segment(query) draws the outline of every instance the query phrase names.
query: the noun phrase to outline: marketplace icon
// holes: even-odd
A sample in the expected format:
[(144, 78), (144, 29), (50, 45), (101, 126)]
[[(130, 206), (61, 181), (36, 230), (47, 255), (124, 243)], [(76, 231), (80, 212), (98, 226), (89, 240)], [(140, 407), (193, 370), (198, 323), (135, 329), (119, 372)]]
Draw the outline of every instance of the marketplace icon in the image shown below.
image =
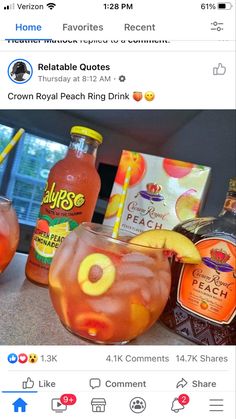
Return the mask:
[(19, 59), (14, 60), (9, 64), (8, 69), (8, 75), (11, 81), (18, 84), (23, 84), (28, 82), (31, 78), (33, 73), (33, 69), (31, 64), (26, 60), (21, 58)]

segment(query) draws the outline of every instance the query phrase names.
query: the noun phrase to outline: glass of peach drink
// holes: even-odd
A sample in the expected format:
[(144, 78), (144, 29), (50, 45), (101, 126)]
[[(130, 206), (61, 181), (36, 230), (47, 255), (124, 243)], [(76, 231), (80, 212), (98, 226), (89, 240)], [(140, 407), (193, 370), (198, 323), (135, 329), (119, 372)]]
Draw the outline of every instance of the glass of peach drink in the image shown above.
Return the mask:
[(15, 253), (18, 244), (19, 238), (19, 226), (16, 214), (14, 209), (10, 200), (0, 195), (0, 275), (4, 271), (12, 259)]
[[(119, 232), (119, 239), (112, 239), (112, 231), (111, 227), (90, 223), (83, 223), (67, 236), (56, 252), (49, 273), (49, 288), (53, 305), (63, 325), (74, 334), (98, 343), (113, 344), (126, 343), (140, 335), (152, 326), (160, 316), (166, 304), (170, 292), (171, 280), (170, 266), (168, 258), (169, 254), (165, 248), (156, 248), (158, 243), (149, 247), (150, 233), (146, 239), (147, 232), (133, 238), (127, 238), (127, 232)], [(144, 235), (144, 239), (137, 239)]]

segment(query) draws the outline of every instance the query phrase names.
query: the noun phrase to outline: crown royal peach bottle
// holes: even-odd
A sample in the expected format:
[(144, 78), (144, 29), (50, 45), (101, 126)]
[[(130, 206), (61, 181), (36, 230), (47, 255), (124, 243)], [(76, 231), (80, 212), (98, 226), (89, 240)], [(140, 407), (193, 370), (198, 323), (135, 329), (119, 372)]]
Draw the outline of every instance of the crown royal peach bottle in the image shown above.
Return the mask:
[(236, 217), (236, 178), (229, 180), (229, 187), (223, 209), (217, 218), (200, 218), (186, 221), (176, 226), (174, 230), (186, 235), (194, 242), (202, 257), (202, 262), (198, 265), (183, 265), (177, 262), (173, 262), (173, 280), (171, 293), (162, 318), (163, 322), (177, 333), (199, 344), (214, 345), (232, 345), (236, 343)]
[(102, 143), (102, 136), (97, 132), (88, 128), (79, 126), (74, 126), (71, 130), (71, 140), (66, 157), (55, 164), (50, 171), (42, 201), (39, 215), (33, 235), (29, 254), (26, 266), (26, 274), (27, 278), (34, 282), (44, 285), (48, 285), (48, 277), (50, 265), (55, 252), (66, 236), (82, 222), (91, 220), (95, 207), (101, 185), (100, 178), (95, 167), (95, 162), (98, 145)]

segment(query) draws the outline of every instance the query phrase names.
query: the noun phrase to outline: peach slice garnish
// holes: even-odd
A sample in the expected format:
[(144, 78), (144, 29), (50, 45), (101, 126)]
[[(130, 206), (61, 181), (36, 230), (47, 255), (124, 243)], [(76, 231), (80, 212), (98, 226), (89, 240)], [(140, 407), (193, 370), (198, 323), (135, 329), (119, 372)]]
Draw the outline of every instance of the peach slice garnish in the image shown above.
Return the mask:
[(174, 231), (168, 230), (150, 230), (142, 233), (132, 238), (129, 242), (136, 245), (144, 246), (150, 249), (163, 249), (169, 254), (175, 254), (177, 260), (183, 263), (188, 263), (197, 264), (201, 262), (201, 256), (199, 252), (195, 246), (190, 239), (179, 233)]

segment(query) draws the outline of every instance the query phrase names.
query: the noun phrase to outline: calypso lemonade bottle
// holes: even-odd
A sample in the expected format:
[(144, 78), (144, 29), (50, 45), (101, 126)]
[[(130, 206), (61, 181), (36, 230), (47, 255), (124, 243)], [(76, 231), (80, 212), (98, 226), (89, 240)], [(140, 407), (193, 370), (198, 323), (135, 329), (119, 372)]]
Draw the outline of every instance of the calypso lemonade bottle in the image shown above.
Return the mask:
[(66, 157), (55, 164), (50, 171), (42, 201), (39, 215), (33, 235), (26, 267), (26, 275), (28, 279), (37, 283), (44, 285), (48, 285), (48, 278), (49, 268), (56, 250), (60, 245), (66, 236), (83, 221), (91, 221), (100, 189), (101, 182), (95, 166), (95, 162), (98, 145), (102, 143), (103, 138), (98, 132), (82, 126), (74, 126), (71, 130), (71, 140)]

